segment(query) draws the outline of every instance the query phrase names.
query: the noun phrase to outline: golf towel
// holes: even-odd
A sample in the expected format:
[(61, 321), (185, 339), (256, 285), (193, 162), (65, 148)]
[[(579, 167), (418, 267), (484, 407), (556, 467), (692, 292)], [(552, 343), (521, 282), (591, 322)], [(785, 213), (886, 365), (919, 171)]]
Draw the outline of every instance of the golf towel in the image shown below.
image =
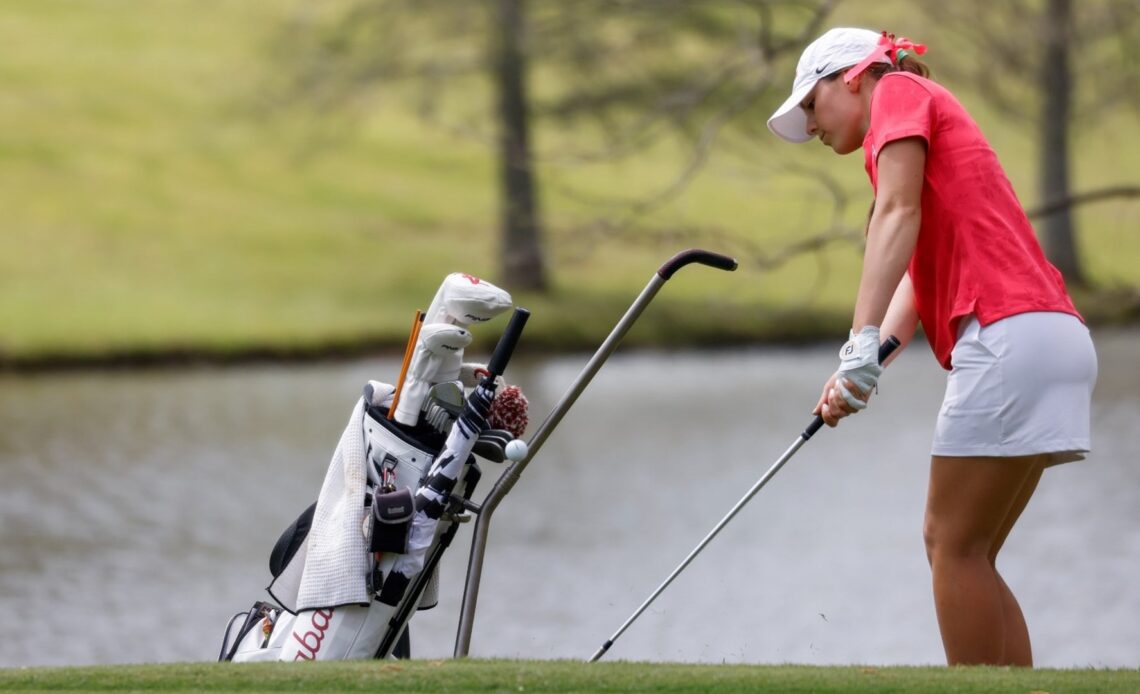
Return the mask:
[(317, 503), (307, 543), (307, 554), (298, 592), (297, 611), (353, 604), (368, 604), (370, 600), (367, 583), (369, 564), (368, 546), (362, 528), (366, 510), (363, 504), (367, 479), (365, 446), (362, 422), (365, 410), (365, 401), (362, 397), (357, 403), (329, 465)]

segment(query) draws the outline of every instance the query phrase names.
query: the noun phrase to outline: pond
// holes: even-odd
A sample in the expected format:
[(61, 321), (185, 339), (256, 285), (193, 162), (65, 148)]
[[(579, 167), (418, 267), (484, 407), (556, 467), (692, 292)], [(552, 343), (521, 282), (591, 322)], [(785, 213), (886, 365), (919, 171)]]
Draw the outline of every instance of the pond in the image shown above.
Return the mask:
[[(279, 533), (316, 497), (333, 449), (366, 380), (393, 380), (399, 364), (390, 358), (342, 363), (0, 376), (0, 610), (5, 637), (0, 666), (57, 665), (214, 660), (227, 618), (265, 596), (268, 554)], [(804, 429), (819, 386), (835, 364), (834, 346), (615, 354), (552, 435), (493, 517), (471, 650), (476, 657), (586, 658), (613, 633)], [(884, 375), (880, 394), (867, 412), (813, 438), (614, 645), (607, 659), (810, 664), (942, 664), (921, 533), (929, 444), (945, 378), (924, 345), (916, 342)], [(1005, 548), (999, 567), (1024, 606), (1039, 667), (1140, 667), (1140, 434), (1140, 331), (1104, 330), (1095, 334), (1101, 367), (1094, 405), (1094, 451), (1086, 461), (1050, 469)], [(441, 605), (412, 619), (414, 656), (439, 659), (452, 654), (471, 531), (466, 525), (442, 564)], [(531, 433), (569, 385), (589, 355), (540, 358), (526, 354), (525, 339), (506, 379), (522, 386), (531, 401)], [(500, 467), (486, 461), (477, 500), (489, 490)]]

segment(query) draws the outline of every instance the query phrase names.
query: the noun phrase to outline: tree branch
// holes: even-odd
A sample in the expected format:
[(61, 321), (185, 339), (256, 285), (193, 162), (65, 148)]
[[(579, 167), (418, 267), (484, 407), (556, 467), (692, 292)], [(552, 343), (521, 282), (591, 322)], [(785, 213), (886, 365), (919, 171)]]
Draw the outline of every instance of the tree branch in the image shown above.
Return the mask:
[(1085, 204), (1117, 198), (1135, 198), (1140, 197), (1140, 186), (1126, 185), (1121, 185), (1070, 195), (1062, 199), (1046, 203), (1026, 212), (1027, 216), (1032, 219), (1048, 216), (1061, 210), (1070, 208)]

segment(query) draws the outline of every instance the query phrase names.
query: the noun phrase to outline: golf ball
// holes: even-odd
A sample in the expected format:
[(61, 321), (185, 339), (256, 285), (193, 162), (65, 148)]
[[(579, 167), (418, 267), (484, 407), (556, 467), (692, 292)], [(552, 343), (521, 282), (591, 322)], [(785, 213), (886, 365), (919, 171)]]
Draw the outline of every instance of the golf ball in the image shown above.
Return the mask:
[(505, 450), (505, 454), (508, 459), (515, 462), (523, 460), (527, 455), (529, 451), (526, 442), (521, 439), (515, 439), (507, 443)]

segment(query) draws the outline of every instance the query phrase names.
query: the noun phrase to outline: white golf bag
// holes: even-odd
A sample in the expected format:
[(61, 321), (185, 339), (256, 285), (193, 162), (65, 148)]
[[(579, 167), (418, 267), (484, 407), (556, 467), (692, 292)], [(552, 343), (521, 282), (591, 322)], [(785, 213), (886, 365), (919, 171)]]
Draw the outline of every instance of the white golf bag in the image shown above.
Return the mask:
[(373, 381), (366, 385), (335, 452), (318, 499), (283, 533), (270, 555), (271, 582), (267, 589), (274, 602), (257, 601), (250, 610), (236, 614), (226, 628), (219, 660), (234, 662), (361, 659), (411, 656), (406, 624), (415, 610), (432, 608), (438, 603), (438, 561), (459, 527), (471, 515), (463, 509), (481, 474), (474, 454), (501, 463), (505, 446), (515, 435), (486, 425), (495, 392), (494, 378), (487, 378), (464, 397), (460, 375), (470, 377), (471, 367), (461, 368), (462, 350), (470, 341), (470, 334), (456, 325), (456, 316), (483, 321), (511, 306), (509, 294), (467, 275), (449, 275), (438, 293), (423, 328), (417, 341), (404, 386), (415, 385), (413, 396), (401, 395), (398, 410), (388, 419), (397, 388)]

